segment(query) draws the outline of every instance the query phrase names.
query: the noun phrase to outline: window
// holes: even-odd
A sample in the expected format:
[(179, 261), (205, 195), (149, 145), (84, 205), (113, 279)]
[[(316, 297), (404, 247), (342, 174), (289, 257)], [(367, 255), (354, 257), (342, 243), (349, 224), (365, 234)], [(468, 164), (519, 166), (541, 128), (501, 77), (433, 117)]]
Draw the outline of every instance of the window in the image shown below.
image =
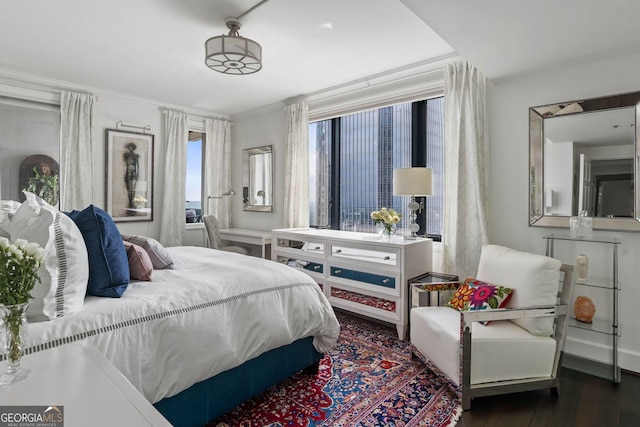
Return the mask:
[(205, 140), (205, 134), (201, 132), (189, 131), (189, 138), (187, 144), (186, 179), (185, 198), (186, 196), (185, 211), (186, 223), (195, 223), (200, 222), (202, 214), (203, 186), (203, 152)]
[(410, 212), (407, 208), (409, 196), (393, 196), (393, 169), (416, 166), (425, 166), (433, 169), (433, 195), (416, 199), (424, 203), (424, 207), (418, 214), (417, 221), (420, 225), (420, 234), (428, 234), (438, 239), (442, 234), (444, 102), (442, 97), (417, 102), (401, 104), (347, 115), (309, 124), (310, 170), (310, 226), (373, 232), (375, 228), (369, 213), (382, 207), (392, 208), (402, 213), (404, 226), (410, 221)]

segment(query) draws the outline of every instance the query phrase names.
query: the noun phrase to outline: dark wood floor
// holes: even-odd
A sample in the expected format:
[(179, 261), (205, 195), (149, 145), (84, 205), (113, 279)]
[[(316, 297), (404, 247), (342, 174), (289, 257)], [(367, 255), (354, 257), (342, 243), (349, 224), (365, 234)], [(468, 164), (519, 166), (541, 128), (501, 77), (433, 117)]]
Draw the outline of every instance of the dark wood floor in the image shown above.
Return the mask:
[(563, 367), (561, 374), (560, 398), (554, 398), (548, 390), (544, 390), (506, 395), (477, 398), (472, 401), (472, 410), (464, 412), (456, 427), (592, 427), (640, 427), (640, 376), (623, 372), (620, 383), (616, 385), (612, 381), (569, 369)]

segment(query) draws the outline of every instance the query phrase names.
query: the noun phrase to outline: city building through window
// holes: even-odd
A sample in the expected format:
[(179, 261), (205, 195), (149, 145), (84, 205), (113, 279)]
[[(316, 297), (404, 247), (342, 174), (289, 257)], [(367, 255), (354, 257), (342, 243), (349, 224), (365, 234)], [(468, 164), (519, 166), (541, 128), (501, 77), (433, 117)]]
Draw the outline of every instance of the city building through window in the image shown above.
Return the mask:
[(205, 141), (205, 134), (201, 132), (189, 131), (189, 138), (187, 142), (186, 182), (185, 195), (185, 215), (186, 223), (196, 223), (201, 222), (203, 199), (202, 190), (203, 192), (203, 153)]
[(417, 221), (420, 226), (419, 234), (439, 239), (442, 233), (443, 183), (444, 97), (440, 97), (416, 102), (399, 104), (342, 116), (309, 124), (310, 172), (310, 226), (315, 227), (371, 232), (376, 230), (369, 213), (383, 207), (392, 208), (404, 216), (399, 228), (405, 228), (410, 222), (410, 212), (407, 207), (409, 196), (393, 196), (393, 170), (397, 168), (416, 167), (430, 167), (433, 171), (433, 195), (416, 198), (425, 205), (418, 214)]

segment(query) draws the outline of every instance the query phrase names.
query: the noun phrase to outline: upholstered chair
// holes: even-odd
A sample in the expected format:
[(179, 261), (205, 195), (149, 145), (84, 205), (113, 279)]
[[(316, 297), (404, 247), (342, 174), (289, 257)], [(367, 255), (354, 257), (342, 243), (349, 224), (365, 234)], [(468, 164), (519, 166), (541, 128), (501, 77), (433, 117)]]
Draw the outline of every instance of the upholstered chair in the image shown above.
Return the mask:
[[(504, 287), (505, 292), (512, 291), (503, 308), (469, 306), (469, 310), (447, 306), (412, 308), (410, 315), (411, 342), (415, 355), (429, 361), (460, 388), (464, 410), (470, 409), (473, 397), (549, 388), (556, 396), (558, 392), (558, 372), (565, 340), (565, 331), (570, 294), (573, 283), (573, 266), (563, 264), (558, 260), (546, 256), (522, 252), (496, 245), (486, 245), (482, 251), (476, 279), (487, 284)], [(459, 299), (465, 292), (456, 292)]]
[(213, 215), (204, 215), (202, 218), (204, 223), (208, 238), (210, 248), (247, 255), (249, 254), (248, 249), (243, 247), (237, 246), (227, 246), (223, 245), (219, 232), (219, 224), (217, 218)]

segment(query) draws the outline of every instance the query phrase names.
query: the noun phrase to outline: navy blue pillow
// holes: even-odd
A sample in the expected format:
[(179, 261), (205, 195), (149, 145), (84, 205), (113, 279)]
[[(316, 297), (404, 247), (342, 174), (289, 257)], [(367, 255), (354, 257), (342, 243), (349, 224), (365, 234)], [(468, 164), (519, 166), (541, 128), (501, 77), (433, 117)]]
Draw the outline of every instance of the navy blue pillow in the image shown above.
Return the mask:
[(91, 205), (82, 211), (73, 211), (66, 214), (76, 223), (80, 230), (87, 248), (89, 261), (89, 277), (87, 289), (87, 294), (104, 297), (111, 297), (118, 298), (124, 293), (128, 285), (130, 276), (127, 253), (118, 229), (110, 216), (100, 208)]

